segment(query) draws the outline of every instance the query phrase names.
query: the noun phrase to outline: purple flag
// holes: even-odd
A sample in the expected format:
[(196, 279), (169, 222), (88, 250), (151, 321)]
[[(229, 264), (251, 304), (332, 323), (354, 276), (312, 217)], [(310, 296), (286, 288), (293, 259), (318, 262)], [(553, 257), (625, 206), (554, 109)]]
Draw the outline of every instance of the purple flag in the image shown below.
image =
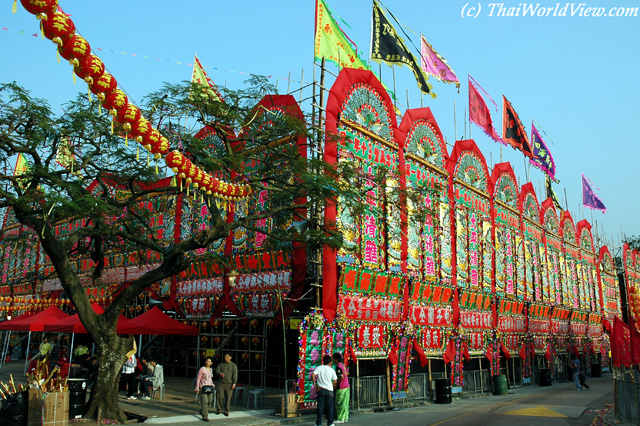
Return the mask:
[(421, 35), (421, 69), (442, 81), (449, 83), (455, 83), (456, 87), (460, 87), (459, 80), (453, 71), (450, 66), (448, 66), (445, 59), (433, 49), (433, 47), (428, 43), (423, 35)]
[(590, 184), (590, 180), (588, 179), (582, 173), (582, 181), (583, 203), (584, 206), (595, 210), (599, 210), (606, 213), (606, 207), (599, 198), (594, 192)]
[(551, 154), (547, 146), (532, 121), (531, 130), (531, 144), (533, 153), (533, 157), (529, 160), (531, 164), (540, 169), (548, 175), (550, 179), (556, 181), (555, 176), (555, 163)]

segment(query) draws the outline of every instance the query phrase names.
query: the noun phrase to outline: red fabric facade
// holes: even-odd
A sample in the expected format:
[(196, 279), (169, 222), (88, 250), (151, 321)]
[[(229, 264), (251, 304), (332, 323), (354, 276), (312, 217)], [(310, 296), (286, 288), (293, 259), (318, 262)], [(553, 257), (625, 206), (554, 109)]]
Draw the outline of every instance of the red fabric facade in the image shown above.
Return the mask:
[(614, 366), (618, 367), (622, 365), (627, 366), (631, 365), (632, 361), (630, 340), (631, 338), (629, 326), (617, 317), (615, 317), (614, 320), (611, 342), (612, 359)]

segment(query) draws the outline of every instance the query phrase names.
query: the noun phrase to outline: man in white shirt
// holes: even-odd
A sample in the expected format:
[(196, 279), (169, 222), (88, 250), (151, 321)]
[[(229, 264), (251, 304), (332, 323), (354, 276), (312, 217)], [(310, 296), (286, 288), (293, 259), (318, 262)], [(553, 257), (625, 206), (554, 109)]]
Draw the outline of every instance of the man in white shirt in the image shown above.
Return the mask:
[(323, 413), (326, 411), (327, 422), (328, 426), (333, 426), (334, 389), (337, 387), (337, 376), (333, 368), (331, 368), (332, 360), (331, 355), (325, 355), (322, 360), (323, 364), (315, 369), (313, 373), (312, 378), (317, 397), (317, 412), (316, 425), (321, 426)]

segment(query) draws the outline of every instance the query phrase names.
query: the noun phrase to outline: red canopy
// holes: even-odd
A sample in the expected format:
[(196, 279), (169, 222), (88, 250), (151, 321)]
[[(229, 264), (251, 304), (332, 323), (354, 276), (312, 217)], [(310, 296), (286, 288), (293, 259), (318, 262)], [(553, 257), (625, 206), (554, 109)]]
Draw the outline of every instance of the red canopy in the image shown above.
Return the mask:
[[(78, 314), (74, 314), (53, 323), (44, 325), (44, 331), (49, 332), (65, 332), (86, 334), (87, 333), (86, 329), (80, 320)], [(130, 321), (127, 317), (120, 315), (117, 326), (117, 333), (125, 334), (120, 332), (120, 328)], [(104, 308), (100, 305), (94, 302), (92, 305), (93, 310), (99, 315), (104, 312)]]
[(44, 331), (44, 326), (47, 324), (52, 323), (67, 317), (69, 316), (54, 304), (43, 311), (27, 317), (23, 317), (18, 321), (13, 321), (7, 322), (5, 330), (16, 331)]
[(0, 330), (12, 330), (12, 325), (33, 315), (32, 313), (28, 312), (0, 323)]
[(123, 334), (165, 335), (198, 335), (200, 330), (196, 327), (190, 326), (184, 324), (179, 321), (173, 319), (161, 311), (158, 307), (155, 306), (148, 311), (130, 320), (127, 324), (122, 327), (118, 327), (118, 333)]

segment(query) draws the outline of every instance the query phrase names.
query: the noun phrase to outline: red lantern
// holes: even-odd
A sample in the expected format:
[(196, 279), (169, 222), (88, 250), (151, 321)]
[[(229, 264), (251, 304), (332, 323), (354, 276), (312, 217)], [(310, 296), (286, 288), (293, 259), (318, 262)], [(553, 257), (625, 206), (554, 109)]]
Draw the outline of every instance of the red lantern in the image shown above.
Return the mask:
[(192, 163), (188, 169), (186, 173), (187, 183), (189, 183), (193, 181), (193, 180), (197, 175), (199, 170), (200, 170), (198, 166), (197, 166)]
[(64, 42), (58, 49), (59, 54), (66, 60), (70, 61), (71, 65), (75, 67), (79, 65), (79, 63), (84, 61), (91, 51), (90, 45), (80, 34), (75, 34)]
[(165, 160), (166, 165), (175, 173), (177, 173), (179, 167), (183, 162), (185, 158), (183, 154), (176, 150), (173, 150), (166, 155)]
[(203, 190), (205, 190), (210, 196), (212, 192), (211, 187), (213, 180), (212, 176), (207, 173), (204, 173), (203, 176), (201, 185)]
[(127, 103), (126, 106), (116, 118), (117, 121), (123, 124), (123, 129), (124, 127), (125, 132), (129, 133), (132, 127), (132, 123), (138, 121), (141, 115), (140, 109), (134, 105)]
[(154, 128), (152, 128), (150, 132), (147, 134), (142, 143), (145, 148), (149, 151), (151, 151), (154, 146), (160, 141), (161, 136), (158, 130)]
[(44, 36), (61, 46), (64, 42), (75, 34), (75, 26), (72, 20), (68, 16), (63, 13), (57, 12), (49, 13), (46, 18), (41, 21)]
[(126, 108), (128, 103), (128, 99), (125, 93), (121, 89), (117, 89), (103, 101), (102, 106), (109, 110), (109, 114), (115, 117), (123, 112)]
[(22, 5), (28, 12), (38, 16), (38, 20), (43, 17), (37, 15), (53, 13), (58, 10), (58, 0), (20, 0)]
[(93, 55), (88, 55), (84, 61), (80, 62), (78, 66), (74, 68), (74, 70), (77, 76), (85, 80), (91, 88), (94, 81), (97, 81), (103, 74), (105, 70), (104, 64), (97, 56)]
[(166, 137), (160, 135), (160, 139), (156, 144), (156, 145), (151, 147), (151, 151), (155, 156), (156, 159), (158, 159), (169, 151), (169, 142)]
[(141, 116), (139, 119), (132, 124), (131, 135), (141, 144), (147, 134), (151, 131), (151, 125), (149, 121), (145, 118)]
[(109, 97), (117, 88), (117, 82), (115, 78), (108, 72), (104, 72), (98, 79), (93, 81), (93, 83), (90, 87), (91, 92), (97, 96), (102, 104), (108, 95)]
[(196, 173), (194, 177), (193, 178), (194, 186), (195, 188), (199, 188), (202, 184), (202, 181), (205, 173), (199, 168), (198, 168)]
[(178, 176), (182, 178), (185, 178), (189, 170), (192, 166), (192, 165), (191, 161), (187, 158), (183, 156), (183, 161), (178, 167)]

